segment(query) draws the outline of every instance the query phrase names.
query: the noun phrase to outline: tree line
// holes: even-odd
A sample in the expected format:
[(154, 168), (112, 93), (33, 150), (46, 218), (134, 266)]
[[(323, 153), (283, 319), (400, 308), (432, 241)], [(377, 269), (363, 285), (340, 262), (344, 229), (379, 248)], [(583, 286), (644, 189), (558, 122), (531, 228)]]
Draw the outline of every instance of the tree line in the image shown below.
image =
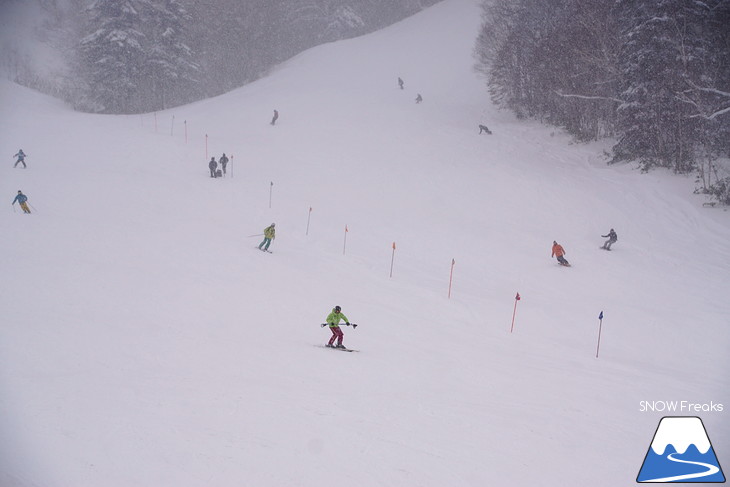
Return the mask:
[(483, 21), (475, 46), (476, 69), (484, 75), (491, 98), (498, 106), (511, 110), (519, 117), (534, 118), (563, 128), (579, 140), (594, 140), (605, 137), (616, 138), (609, 162), (638, 161), (643, 171), (662, 166), (678, 173), (699, 172), (700, 190), (713, 194), (725, 203), (730, 203), (730, 179), (718, 173), (717, 161), (730, 155), (730, 0), (618, 0), (610, 2), (594, 0), (489, 0), (482, 4)]

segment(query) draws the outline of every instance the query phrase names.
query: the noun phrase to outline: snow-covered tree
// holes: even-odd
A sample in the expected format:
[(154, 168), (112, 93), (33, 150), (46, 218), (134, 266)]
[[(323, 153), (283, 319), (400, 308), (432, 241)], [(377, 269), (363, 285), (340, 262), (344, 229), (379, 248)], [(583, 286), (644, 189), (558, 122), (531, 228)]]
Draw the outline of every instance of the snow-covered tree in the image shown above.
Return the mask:
[(87, 8), (88, 20), (86, 24), (87, 33), (80, 41), (82, 72), (88, 85), (87, 108), (97, 111), (124, 113), (161, 109), (169, 106), (168, 100), (187, 99), (179, 93), (191, 89), (197, 68), (192, 59), (192, 53), (185, 41), (185, 26), (189, 18), (183, 7), (175, 0), (94, 0)]

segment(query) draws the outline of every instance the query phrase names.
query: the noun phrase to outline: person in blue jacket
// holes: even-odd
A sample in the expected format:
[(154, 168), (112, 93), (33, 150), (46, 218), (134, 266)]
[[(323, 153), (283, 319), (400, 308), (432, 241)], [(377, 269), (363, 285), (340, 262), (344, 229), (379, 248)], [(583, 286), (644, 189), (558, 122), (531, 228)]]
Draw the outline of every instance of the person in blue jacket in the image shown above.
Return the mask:
[(20, 163), (22, 163), (24, 168), (28, 168), (24, 160), (26, 156), (26, 155), (21, 148), (18, 153), (13, 156), (17, 158), (17, 159), (14, 165), (15, 168)]
[(21, 190), (19, 190), (18, 193), (12, 203), (13, 207), (16, 202), (18, 202), (20, 206), (24, 213), (28, 214), (32, 213), (28, 207), (27, 202), (27, 196), (23, 194)]

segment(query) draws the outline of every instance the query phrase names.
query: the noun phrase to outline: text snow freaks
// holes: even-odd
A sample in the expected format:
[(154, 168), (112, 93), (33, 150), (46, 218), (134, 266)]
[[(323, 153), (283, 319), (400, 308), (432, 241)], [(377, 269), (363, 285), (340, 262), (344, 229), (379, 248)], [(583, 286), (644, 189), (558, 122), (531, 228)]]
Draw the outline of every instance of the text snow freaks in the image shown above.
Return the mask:
[(711, 412), (723, 412), (723, 404), (711, 402), (707, 403), (696, 403), (688, 401), (666, 401), (660, 400), (658, 401), (640, 401), (639, 410), (641, 412), (665, 412), (688, 413)]

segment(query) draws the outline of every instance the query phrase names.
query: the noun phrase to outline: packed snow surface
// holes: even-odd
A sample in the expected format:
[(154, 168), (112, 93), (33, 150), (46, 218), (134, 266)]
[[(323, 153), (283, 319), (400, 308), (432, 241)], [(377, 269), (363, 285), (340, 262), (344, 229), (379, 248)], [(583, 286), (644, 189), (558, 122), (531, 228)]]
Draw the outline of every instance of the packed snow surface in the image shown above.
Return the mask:
[[(476, 0), (448, 0), (373, 35), (316, 47), (288, 61), (261, 80), (223, 96), (155, 114), (111, 117), (76, 113), (58, 101), (6, 82), (1, 83), (0, 190), (8, 205), (0, 213), (2, 277), (0, 286), (0, 484), (4, 487), (249, 486), (632, 486), (661, 416), (700, 415), (722, 465), (730, 465), (730, 359), (730, 211), (703, 207), (692, 178), (656, 171), (644, 175), (632, 165), (606, 165), (604, 151), (611, 141), (579, 146), (559, 130), (516, 118), (491, 104), (483, 81), (473, 72), (472, 50), (481, 17)], [(343, 353), (322, 348), (331, 332), (319, 326), (336, 304), (358, 328), (344, 327), (345, 345), (360, 352)], [(232, 159), (225, 178), (211, 179), (206, 162), (225, 153)], [(269, 254), (257, 251), (263, 229), (274, 221), (278, 232)], [(553, 239), (564, 245), (572, 268), (561, 267), (549, 256)], [(28, 196), (33, 214), (26, 215), (10, 203), (19, 189)], [(701, 405), (699, 410), (662, 411), (662, 400)], [(599, 250), (610, 227), (620, 236), (612, 251)], [(12, 167), (19, 148), (27, 152), (27, 169)], [(488, 125), (493, 135), (478, 134), (479, 123)], [(275, 126), (269, 123), (275, 108), (281, 114)]]

